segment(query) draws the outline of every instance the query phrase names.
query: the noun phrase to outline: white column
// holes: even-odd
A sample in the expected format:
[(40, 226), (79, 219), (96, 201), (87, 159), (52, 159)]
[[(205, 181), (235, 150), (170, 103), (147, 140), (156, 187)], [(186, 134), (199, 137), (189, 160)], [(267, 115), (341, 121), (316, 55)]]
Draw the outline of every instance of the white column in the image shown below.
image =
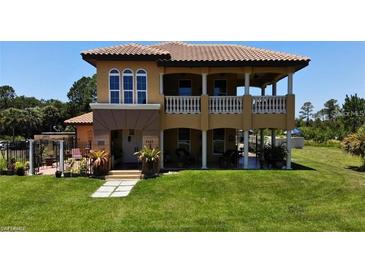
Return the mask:
[(59, 172), (60, 170), (63, 174), (64, 168), (64, 142), (65, 141), (61, 140), (59, 142), (60, 147), (59, 151), (60, 155), (59, 160), (60, 161), (59, 168)]
[(287, 160), (286, 167), (287, 169), (291, 169), (291, 130), (289, 129), (288, 128), (286, 136), (287, 138)]
[(244, 169), (247, 169), (248, 167), (248, 154), (249, 138), (249, 133), (246, 129), (246, 131), (244, 131)]
[(164, 73), (160, 73), (160, 95), (163, 95), (164, 94), (163, 87), (163, 79)]
[(272, 96), (276, 96), (277, 94), (277, 86), (276, 82), (272, 84)]
[(289, 95), (293, 94), (293, 73), (289, 73), (288, 76), (288, 93)]
[(207, 169), (207, 132), (208, 131), (204, 130), (202, 132), (202, 169)]
[(248, 95), (249, 95), (250, 91), (249, 93), (250, 85), (250, 73), (245, 73), (245, 93), (243, 94)]
[(34, 161), (33, 152), (33, 145), (34, 141), (31, 139), (29, 139), (29, 175), (34, 175), (34, 163), (33, 159)]
[(160, 133), (160, 168), (163, 169), (164, 167), (164, 130), (161, 130)]
[(207, 95), (207, 73), (202, 73), (202, 95)]

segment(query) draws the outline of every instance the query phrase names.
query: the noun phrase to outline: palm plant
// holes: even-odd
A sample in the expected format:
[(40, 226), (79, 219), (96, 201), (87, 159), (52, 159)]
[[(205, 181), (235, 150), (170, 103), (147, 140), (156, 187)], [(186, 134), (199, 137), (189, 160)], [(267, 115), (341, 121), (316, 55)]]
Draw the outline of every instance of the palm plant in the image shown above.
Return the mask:
[(135, 153), (136, 156), (137, 154), (138, 160), (142, 162), (142, 172), (146, 177), (153, 176), (159, 173), (159, 169), (160, 151), (158, 148), (150, 148), (144, 145), (143, 149)]
[(89, 156), (91, 159), (91, 161), (93, 169), (94, 175), (99, 176), (105, 175), (108, 169), (109, 158), (109, 154), (106, 152), (102, 150), (95, 150), (91, 151), (90, 152)]

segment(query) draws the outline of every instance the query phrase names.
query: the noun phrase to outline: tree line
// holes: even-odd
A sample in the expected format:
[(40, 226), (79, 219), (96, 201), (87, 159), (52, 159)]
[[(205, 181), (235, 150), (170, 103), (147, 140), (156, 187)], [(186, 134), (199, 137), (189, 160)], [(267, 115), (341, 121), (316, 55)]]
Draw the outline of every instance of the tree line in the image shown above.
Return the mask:
[(332, 140), (342, 140), (348, 135), (357, 131), (361, 126), (365, 124), (365, 98), (361, 98), (356, 93), (353, 95), (346, 95), (344, 102), (340, 105), (337, 100), (331, 99), (325, 102), (322, 109), (314, 113), (314, 105), (310, 102), (305, 102), (301, 108), (299, 119), (296, 120), (297, 127), (301, 129), (303, 136), (306, 140), (312, 140), (319, 143), (323, 143)]
[(59, 100), (52, 99), (46, 100), (33, 97), (23, 96), (18, 96), (14, 88), (8, 85), (0, 86), (0, 139), (21, 139), (32, 138), (34, 134), (38, 134), (45, 131), (67, 131), (72, 129), (64, 127), (63, 121), (67, 119), (90, 111), (90, 103), (96, 100), (96, 74), (91, 77), (84, 77), (74, 82), (67, 94), (68, 100), (66, 103)]

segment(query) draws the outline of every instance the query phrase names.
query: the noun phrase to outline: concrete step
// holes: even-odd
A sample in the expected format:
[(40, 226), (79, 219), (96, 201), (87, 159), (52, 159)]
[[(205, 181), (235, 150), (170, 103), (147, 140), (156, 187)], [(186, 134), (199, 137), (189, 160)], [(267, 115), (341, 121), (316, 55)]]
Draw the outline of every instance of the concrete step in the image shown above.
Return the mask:
[(141, 173), (141, 171), (139, 170), (110, 170), (108, 175), (140, 175)]
[(126, 174), (122, 175), (109, 175), (105, 176), (105, 180), (130, 180), (134, 179), (138, 180), (142, 177), (141, 176), (140, 174)]

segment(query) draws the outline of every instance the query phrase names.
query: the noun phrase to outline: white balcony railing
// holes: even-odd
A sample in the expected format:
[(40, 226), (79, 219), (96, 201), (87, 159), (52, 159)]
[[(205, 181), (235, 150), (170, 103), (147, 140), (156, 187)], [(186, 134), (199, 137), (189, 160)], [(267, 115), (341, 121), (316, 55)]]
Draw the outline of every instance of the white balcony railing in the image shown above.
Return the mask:
[(254, 96), (252, 97), (253, 101), (252, 109), (253, 113), (286, 113), (286, 96)]
[(195, 114), (200, 113), (200, 96), (165, 96), (165, 112), (171, 114)]
[(242, 113), (243, 108), (243, 104), (242, 97), (238, 96), (210, 96), (209, 99), (209, 113), (216, 114), (231, 114)]

